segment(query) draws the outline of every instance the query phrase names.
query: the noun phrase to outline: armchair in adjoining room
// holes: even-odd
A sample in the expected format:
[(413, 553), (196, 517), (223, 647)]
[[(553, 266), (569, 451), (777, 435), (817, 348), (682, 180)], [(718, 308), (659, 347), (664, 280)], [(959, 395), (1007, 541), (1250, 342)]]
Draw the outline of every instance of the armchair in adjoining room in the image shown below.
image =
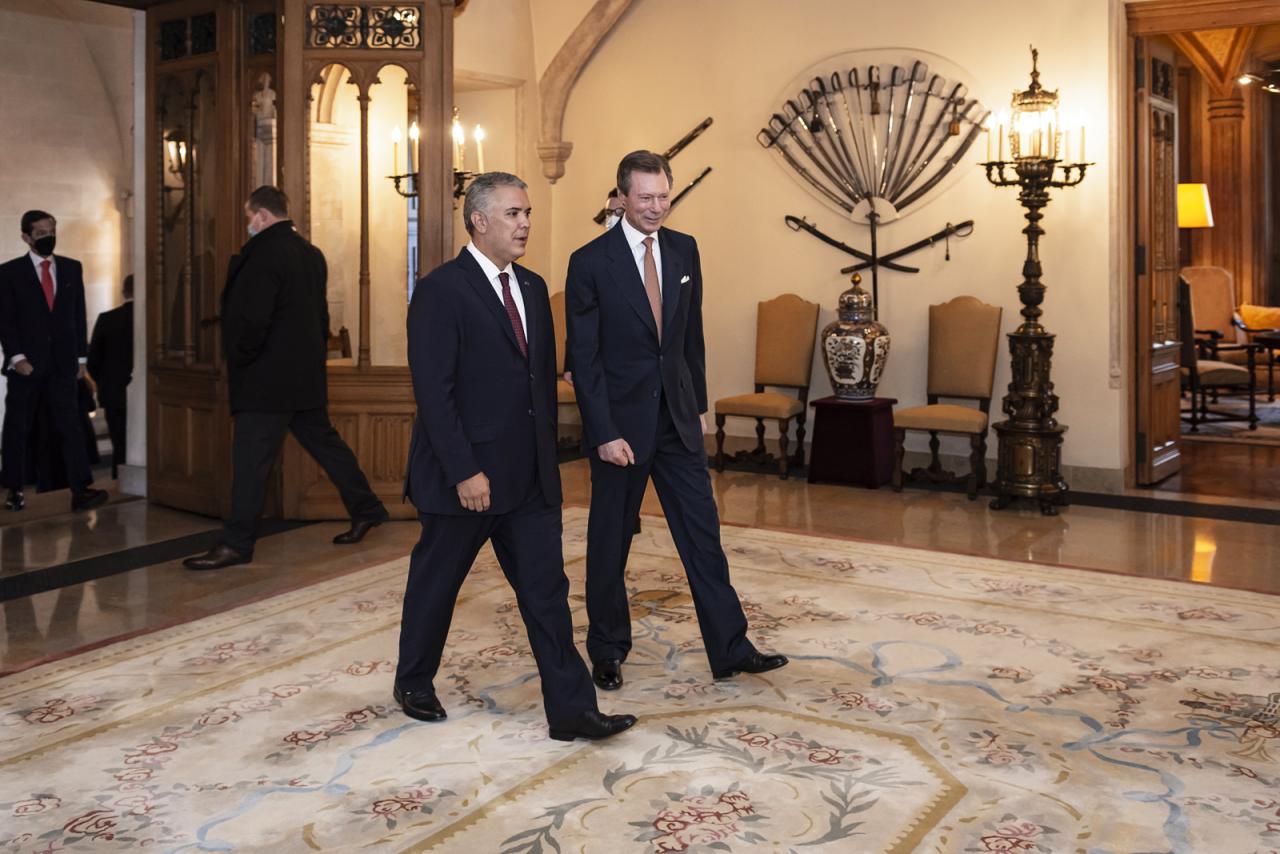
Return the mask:
[[(945, 304), (929, 306), (927, 405), (898, 409), (893, 412), (895, 457), (892, 485), (895, 491), (901, 491), (904, 477), (905, 435), (907, 430), (927, 431), (930, 436), (931, 461), (928, 468), (912, 470), (911, 477), (924, 477), (933, 482), (955, 482), (959, 477), (941, 468), (939, 433), (966, 435), (970, 441), (970, 472), (967, 478), (967, 494), (972, 501), (986, 482), (986, 438), (1003, 309), (985, 303), (972, 296), (958, 296)], [(978, 407), (939, 402), (941, 398), (977, 401)]]
[(1206, 344), (1201, 349), (1203, 358), (1239, 366), (1252, 358), (1256, 369), (1267, 367), (1267, 387), (1269, 399), (1275, 400), (1274, 373), (1276, 354), (1270, 351), (1264, 353), (1260, 363), (1255, 353), (1239, 345), (1252, 343), (1255, 333), (1275, 331), (1280, 324), (1280, 309), (1248, 305), (1237, 306), (1234, 282), (1231, 272), (1223, 268), (1214, 266), (1188, 266), (1179, 271), (1189, 287), (1191, 313), (1194, 318), (1194, 335)]
[[(1250, 430), (1257, 430), (1255, 353), (1261, 346), (1250, 343), (1223, 345), (1216, 339), (1196, 336), (1197, 331), (1203, 328), (1196, 310), (1195, 292), (1185, 275), (1179, 281), (1179, 335), (1181, 339), (1181, 360), (1182, 388), (1190, 394), (1190, 408), (1182, 410), (1182, 418), (1190, 424), (1190, 432), (1198, 432), (1199, 423), (1230, 421), (1246, 421)], [(1208, 395), (1212, 392), (1246, 393), (1248, 400), (1248, 415), (1241, 415), (1227, 411), (1209, 408)], [(1225, 361), (1221, 357), (1228, 354), (1241, 354), (1245, 361), (1244, 366)]]
[[(724, 427), (727, 417), (747, 417), (756, 419), (757, 447), (744, 455), (762, 460), (768, 459), (764, 439), (766, 419), (778, 421), (780, 453), (778, 463), (780, 478), (787, 479), (790, 464), (803, 465), (805, 428), (809, 387), (820, 306), (793, 294), (785, 294), (758, 304), (755, 356), (755, 393), (721, 398), (715, 402), (716, 442), (715, 467), (720, 472), (724, 467)], [(788, 457), (790, 421), (797, 420), (796, 449), (794, 456)], [(779, 391), (765, 391), (770, 388), (795, 389), (799, 396), (792, 397)]]

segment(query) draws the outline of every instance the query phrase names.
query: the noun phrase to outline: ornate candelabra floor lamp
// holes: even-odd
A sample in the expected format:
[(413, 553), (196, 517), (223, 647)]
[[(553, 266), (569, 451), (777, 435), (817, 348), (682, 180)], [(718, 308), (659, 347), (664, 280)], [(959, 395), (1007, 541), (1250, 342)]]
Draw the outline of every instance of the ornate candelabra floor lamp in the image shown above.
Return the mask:
[(1009, 133), (1010, 160), (1004, 160), (1004, 128), (1000, 126), (997, 158), (983, 163), (988, 181), (998, 187), (1019, 186), (1019, 201), (1026, 210), (1027, 255), (1023, 265), (1023, 282), (1018, 286), (1023, 323), (1008, 335), (1013, 374), (1001, 407), (1008, 419), (992, 425), (998, 437), (997, 473), (992, 488), (996, 496), (990, 507), (1002, 510), (1015, 498), (1037, 499), (1043, 514), (1056, 516), (1059, 506), (1065, 505), (1068, 486), (1061, 473), (1061, 448), (1066, 427), (1054, 418), (1059, 404), (1050, 375), (1054, 338), (1040, 322), (1045, 291), (1038, 249), (1044, 208), (1050, 200), (1049, 190), (1075, 186), (1082, 182), (1089, 163), (1084, 162), (1084, 129), (1080, 130), (1080, 162), (1067, 163), (1064, 141), (1058, 118), (1058, 93), (1044, 89), (1039, 82), (1038, 53), (1033, 47), (1030, 87), (1013, 95)]

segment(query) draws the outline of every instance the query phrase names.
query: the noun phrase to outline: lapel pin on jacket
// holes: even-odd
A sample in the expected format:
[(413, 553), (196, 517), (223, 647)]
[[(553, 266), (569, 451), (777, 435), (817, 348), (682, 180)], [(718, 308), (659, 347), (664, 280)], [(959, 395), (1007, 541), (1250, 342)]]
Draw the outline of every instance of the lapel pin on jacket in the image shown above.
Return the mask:
[(690, 281), (690, 277), (689, 275), (685, 275), (680, 279), (680, 284), (684, 284)]

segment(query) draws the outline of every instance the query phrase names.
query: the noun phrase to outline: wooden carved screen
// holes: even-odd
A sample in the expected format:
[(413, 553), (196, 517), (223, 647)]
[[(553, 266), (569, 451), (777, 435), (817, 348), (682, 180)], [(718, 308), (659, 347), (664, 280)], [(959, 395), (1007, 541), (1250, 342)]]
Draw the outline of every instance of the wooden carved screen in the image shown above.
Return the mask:
[(1135, 326), (1136, 356), (1135, 385), (1136, 481), (1148, 485), (1176, 473), (1180, 467), (1180, 379), (1177, 290), (1179, 272), (1176, 207), (1177, 169), (1177, 114), (1172, 48), (1153, 39), (1135, 39), (1136, 73), (1136, 197), (1137, 221)]

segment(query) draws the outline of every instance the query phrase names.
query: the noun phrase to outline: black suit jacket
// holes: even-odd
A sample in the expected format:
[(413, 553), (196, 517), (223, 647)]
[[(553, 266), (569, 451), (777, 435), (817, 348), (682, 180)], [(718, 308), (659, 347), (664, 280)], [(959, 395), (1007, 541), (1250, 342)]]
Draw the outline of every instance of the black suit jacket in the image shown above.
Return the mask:
[(648, 459), (656, 445), (660, 401), (663, 396), (682, 440), (691, 452), (703, 448), (699, 414), (706, 411), (705, 348), (701, 313), (702, 281), (697, 243), (691, 236), (664, 227), (657, 233), (662, 264), (663, 330), (661, 345), (641, 276), (620, 224), (576, 251), (570, 258), (566, 288), (567, 346), (573, 367), (574, 387), (584, 426), (584, 443), (589, 450), (620, 437), (626, 439), (638, 459)]
[(556, 448), (556, 375), (554, 333), (547, 286), (541, 277), (519, 265), (513, 266), (524, 300), (529, 358), (521, 354), (505, 308), (476, 260), (465, 246), (458, 256), (435, 269), (416, 285), (407, 317), (408, 354), (417, 406), (406, 475), (405, 494), (423, 514), (470, 515), (460, 504), (455, 485), (482, 471), (490, 481), (491, 503), (487, 514), (500, 515), (515, 510), (527, 496), (536, 476), (545, 501), (558, 505), (562, 500)]
[(73, 375), (78, 371), (79, 358), (87, 356), (87, 341), (85, 296), (80, 262), (58, 255), (54, 255), (56, 284), (54, 306), (50, 312), (38, 275), (29, 255), (25, 254), (0, 266), (0, 345), (3, 349), (4, 367), (8, 371), (8, 362), (14, 355), (23, 354), (36, 372), (32, 376)]
[(227, 362), (231, 411), (294, 411), (321, 408), (328, 402), (326, 365), (329, 318), (326, 297), (327, 267), (323, 254), (294, 230), (291, 220), (276, 223), (248, 240), (230, 263), (221, 306), (222, 349)]
[(133, 301), (128, 301), (117, 308), (101, 313), (96, 320), (89, 343), (87, 369), (97, 386), (99, 403), (105, 408), (123, 408), (127, 401), (127, 387), (131, 381), (133, 365)]

